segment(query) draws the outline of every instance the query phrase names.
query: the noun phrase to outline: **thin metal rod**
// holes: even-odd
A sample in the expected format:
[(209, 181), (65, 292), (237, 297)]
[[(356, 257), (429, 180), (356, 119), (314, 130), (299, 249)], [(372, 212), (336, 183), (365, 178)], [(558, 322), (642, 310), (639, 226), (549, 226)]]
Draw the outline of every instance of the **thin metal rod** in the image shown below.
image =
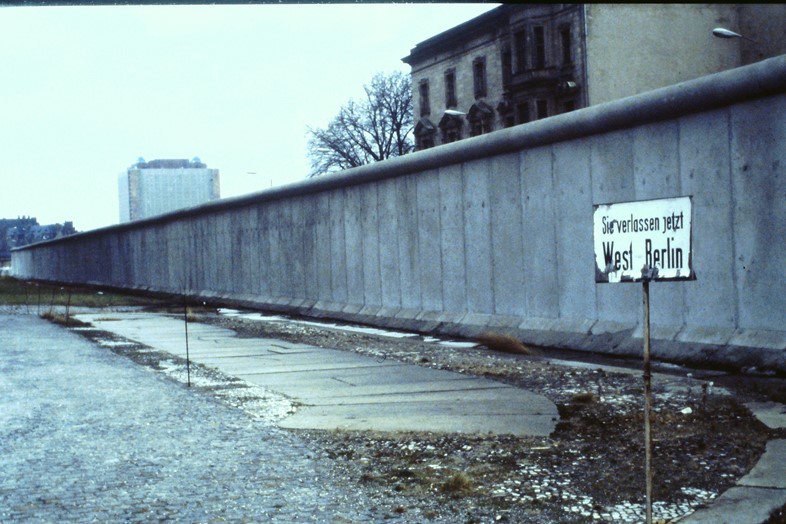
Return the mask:
[(185, 334), (186, 354), (187, 376), (187, 386), (189, 387), (191, 386), (190, 377), (190, 359), (189, 355), (188, 332), (188, 311), (187, 302), (184, 295), (184, 316)]
[(65, 314), (65, 323), (66, 327), (69, 327), (70, 309), (70, 308), (72, 293), (71, 289), (69, 287)]
[(643, 329), (644, 349), (643, 353), (644, 365), (644, 427), (646, 494), (646, 524), (652, 524), (652, 491), (653, 485), (652, 462), (651, 411), (652, 400), (651, 379), (650, 348), (650, 316), (649, 293), (649, 281), (645, 280), (643, 283), (643, 302), (644, 316)]
[(52, 294), (49, 312), (50, 317), (53, 313), (53, 311), (54, 303), (55, 299), (56, 287), (53, 287), (52, 290)]

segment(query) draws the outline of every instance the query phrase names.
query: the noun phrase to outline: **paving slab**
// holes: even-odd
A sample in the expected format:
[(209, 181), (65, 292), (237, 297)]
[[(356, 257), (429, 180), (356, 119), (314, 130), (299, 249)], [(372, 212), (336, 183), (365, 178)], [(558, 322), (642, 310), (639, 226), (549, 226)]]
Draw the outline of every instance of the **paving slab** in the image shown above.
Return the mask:
[[(248, 375), (238, 374), (237, 377), (251, 383), (315, 405), (326, 403), (332, 404), (338, 399), (346, 403), (352, 403), (354, 399), (365, 403), (365, 397), (377, 397), (381, 399), (394, 395), (402, 395), (404, 399), (410, 398), (427, 399), (430, 393), (439, 392), (474, 391), (471, 399), (476, 401), (485, 395), (484, 390), (507, 388), (509, 387), (496, 382), (492, 387), (486, 384), (478, 384), (469, 379), (458, 378), (451, 381), (429, 382), (417, 382), (399, 386), (387, 384), (378, 385), (354, 386), (341, 377), (328, 376), (318, 379), (292, 381), (282, 377), (274, 382), (271, 375)], [(490, 397), (497, 399), (503, 395), (498, 391)], [(462, 397), (462, 401), (468, 401), (468, 397)]]
[(760, 524), (766, 521), (772, 511), (786, 504), (786, 491), (777, 489), (750, 487), (733, 487), (714, 500), (711, 506), (699, 510), (690, 515), (679, 520), (679, 524)]
[(362, 418), (321, 416), (317, 414), (311, 413), (312, 409), (304, 409), (278, 423), (282, 427), (292, 429), (356, 430), (361, 431), (371, 430), (376, 431), (400, 431), (478, 434), (508, 434), (532, 436), (548, 436), (553, 430), (553, 420), (551, 416), (531, 417), (527, 424), (527, 432), (522, 432), (521, 415), (508, 415), (492, 418), (488, 415), (476, 416), (423, 416), (410, 414), (406, 416), (395, 417), (384, 415), (376, 415), (368, 414)]
[[(354, 404), (359, 404), (373, 402), (381, 403), (390, 402), (403, 402), (415, 398), (417, 402), (440, 402), (444, 401), (459, 402), (465, 402), (470, 396), (474, 400), (486, 399), (491, 400), (500, 400), (501, 394), (498, 388), (488, 388), (470, 389), (466, 391), (472, 391), (471, 395), (466, 394), (464, 389), (451, 389), (428, 391), (409, 390), (401, 392), (375, 392), (370, 388), (364, 388), (360, 390), (351, 390), (349, 395), (324, 395), (317, 397), (307, 398), (310, 405), (332, 405), (337, 403)], [(412, 395), (417, 392), (421, 394)]]
[(760, 421), (772, 429), (781, 429), (786, 428), (786, 405), (774, 402), (752, 402), (745, 404)]
[(343, 370), (348, 374), (354, 371), (361, 374), (368, 374), (368, 369), (378, 370), (382, 368), (390, 367), (394, 364), (370, 366), (368, 362), (356, 359), (339, 356), (333, 361), (320, 358), (311, 360), (307, 354), (295, 357), (276, 354), (258, 354), (245, 356), (228, 356), (218, 357), (214, 356), (204, 357), (200, 355), (192, 355), (192, 358), (204, 364), (219, 367), (225, 372), (231, 374), (238, 372), (248, 375), (257, 374), (289, 374), (301, 372), (309, 372), (316, 373)]
[(786, 489), (786, 439), (776, 439), (768, 442), (764, 453), (754, 468), (745, 476), (739, 480), (738, 485), (744, 486)]
[[(494, 381), (387, 359), (383, 360), (355, 353), (266, 338), (238, 338), (233, 330), (196, 323), (188, 323), (188, 353), (191, 360), (297, 400), (300, 406), (295, 414), (279, 422), (282, 427), (291, 428), (484, 433), (546, 436), (553, 432), (559, 416), (555, 405), (543, 396)], [(160, 314), (135, 312), (111, 314), (111, 319), (101, 315), (79, 315), (80, 320), (91, 322), (98, 328), (180, 357), (186, 357), (185, 325), (182, 318)]]

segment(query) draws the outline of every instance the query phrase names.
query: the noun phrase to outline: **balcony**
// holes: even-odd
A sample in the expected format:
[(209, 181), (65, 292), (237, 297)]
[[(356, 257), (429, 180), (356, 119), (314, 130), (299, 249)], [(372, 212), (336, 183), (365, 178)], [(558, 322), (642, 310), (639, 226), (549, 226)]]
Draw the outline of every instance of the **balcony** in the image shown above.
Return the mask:
[(540, 69), (529, 69), (522, 71), (515, 72), (512, 76), (509, 87), (513, 90), (517, 90), (541, 87), (552, 88), (556, 86), (560, 79), (561, 75), (560, 69), (556, 67), (549, 67)]

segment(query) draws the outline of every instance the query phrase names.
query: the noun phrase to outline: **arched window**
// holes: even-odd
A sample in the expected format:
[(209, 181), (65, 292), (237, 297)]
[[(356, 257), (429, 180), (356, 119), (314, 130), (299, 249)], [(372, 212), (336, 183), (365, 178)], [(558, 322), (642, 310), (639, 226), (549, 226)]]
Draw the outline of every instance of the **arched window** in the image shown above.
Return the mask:
[(482, 101), (478, 101), (473, 104), (467, 115), (467, 119), (470, 125), (470, 136), (476, 136), (490, 132), (493, 128), (493, 123), (494, 113), (492, 107)]
[(457, 141), (462, 138), (462, 129), (464, 124), (464, 120), (462, 116), (446, 113), (439, 122), (439, 127), (441, 131), (442, 139), (443, 144)]
[(419, 150), (427, 149), (433, 147), (435, 143), (436, 128), (432, 122), (427, 118), (424, 117), (419, 120), (415, 127), (414, 132), (416, 144), (416, 149)]

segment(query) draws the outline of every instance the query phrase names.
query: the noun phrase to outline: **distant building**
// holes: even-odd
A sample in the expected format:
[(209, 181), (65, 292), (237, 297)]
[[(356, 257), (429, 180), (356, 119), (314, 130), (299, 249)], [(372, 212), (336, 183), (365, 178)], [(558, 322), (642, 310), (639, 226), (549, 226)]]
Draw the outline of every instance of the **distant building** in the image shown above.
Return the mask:
[[(786, 53), (783, 29), (786, 25), (786, 4), (506, 4), (417, 44), (403, 61), (411, 66), (416, 148), (422, 149), (637, 94)], [(752, 37), (756, 42), (739, 39), (721, 41), (710, 34), (718, 25)]]
[(20, 217), (16, 219), (0, 219), (0, 266), (7, 266), (11, 259), (11, 249), (38, 242), (55, 239), (74, 234), (77, 232), (70, 221), (61, 224), (39, 225), (36, 218), (30, 217)]
[(185, 159), (164, 159), (147, 162), (140, 158), (138, 162), (128, 168), (127, 172), (119, 175), (120, 222), (125, 222), (142, 219), (197, 205), (220, 198), (219, 179), (219, 170), (209, 168), (197, 158), (190, 161)]

